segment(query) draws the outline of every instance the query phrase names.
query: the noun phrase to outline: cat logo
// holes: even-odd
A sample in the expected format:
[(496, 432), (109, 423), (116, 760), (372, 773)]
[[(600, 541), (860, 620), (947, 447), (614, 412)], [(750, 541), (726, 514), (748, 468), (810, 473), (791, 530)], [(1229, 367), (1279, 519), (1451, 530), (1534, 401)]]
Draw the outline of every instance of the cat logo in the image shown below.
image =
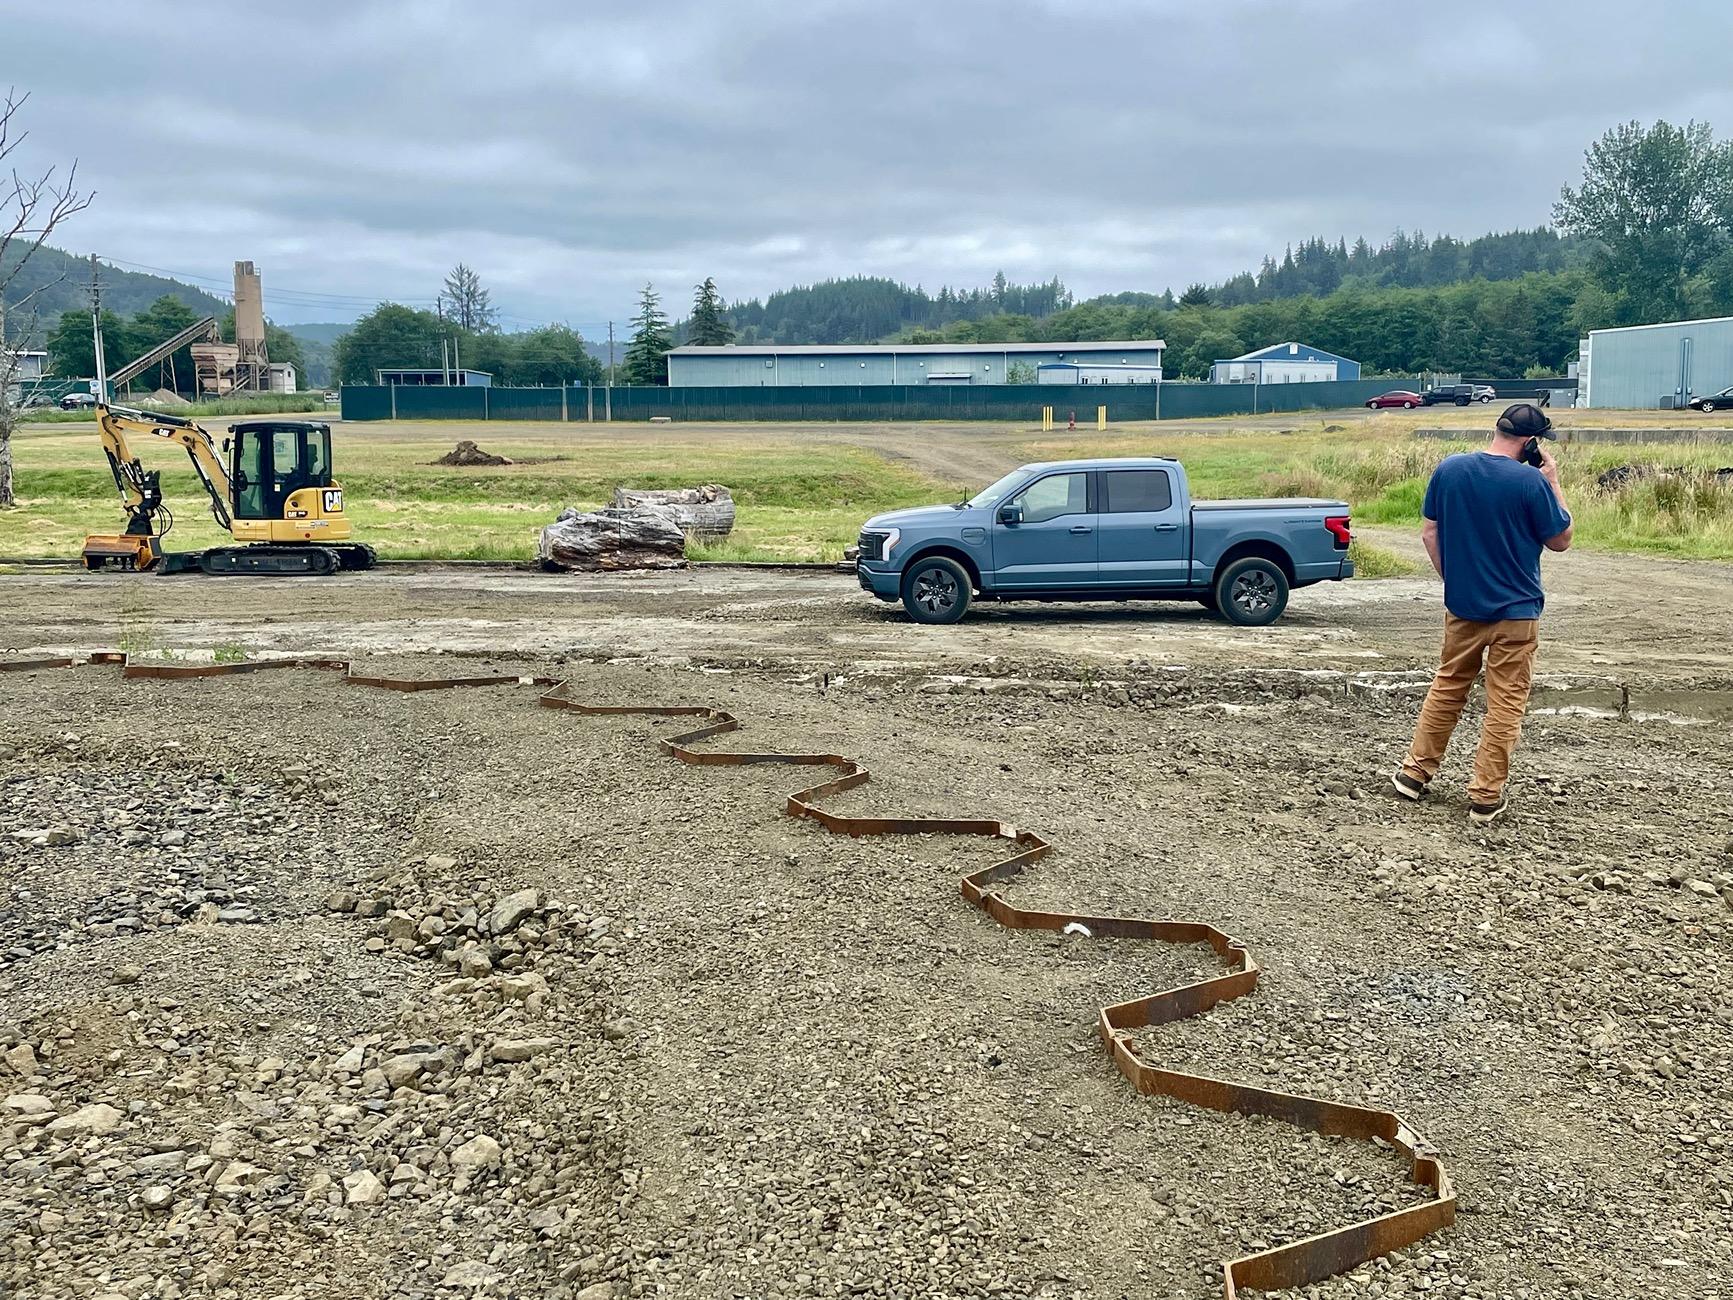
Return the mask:
[(342, 493), (340, 489), (324, 489), (323, 494), (323, 512), (328, 513), (339, 513), (342, 509)]

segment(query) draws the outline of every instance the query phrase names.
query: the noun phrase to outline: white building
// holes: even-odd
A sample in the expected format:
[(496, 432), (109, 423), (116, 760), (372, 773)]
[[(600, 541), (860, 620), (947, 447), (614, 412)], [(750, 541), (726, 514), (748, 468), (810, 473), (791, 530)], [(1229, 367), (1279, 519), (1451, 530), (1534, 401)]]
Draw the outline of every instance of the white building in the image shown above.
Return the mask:
[(1163, 368), (1159, 365), (1113, 364), (1066, 362), (1051, 362), (1036, 366), (1036, 379), (1038, 384), (1153, 384), (1161, 382)]
[(10, 378), (13, 382), (27, 382), (41, 379), (46, 373), (48, 354), (45, 350), (22, 349), (6, 351), (6, 360), (0, 363), (0, 371), (12, 370)]
[(1578, 405), (1599, 408), (1651, 409), (1687, 407), (1692, 398), (1715, 394), (1733, 384), (1733, 316), (1591, 331), (1580, 346), (1578, 368)]

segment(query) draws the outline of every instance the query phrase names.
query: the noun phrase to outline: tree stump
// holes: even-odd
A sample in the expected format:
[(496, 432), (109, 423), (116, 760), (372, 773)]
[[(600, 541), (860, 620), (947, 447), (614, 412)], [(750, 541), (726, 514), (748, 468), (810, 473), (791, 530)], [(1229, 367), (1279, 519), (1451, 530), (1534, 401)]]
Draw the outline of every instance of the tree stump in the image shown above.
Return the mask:
[(731, 532), (735, 519), (735, 506), (729, 489), (716, 483), (691, 488), (660, 490), (616, 489), (612, 501), (613, 509), (659, 508), (671, 512), (684, 531), (702, 539), (724, 538)]
[(671, 513), (660, 509), (619, 510), (611, 508), (585, 514), (569, 507), (542, 530), (536, 555), (542, 568), (552, 571), (608, 572), (635, 569), (684, 568), (686, 533)]

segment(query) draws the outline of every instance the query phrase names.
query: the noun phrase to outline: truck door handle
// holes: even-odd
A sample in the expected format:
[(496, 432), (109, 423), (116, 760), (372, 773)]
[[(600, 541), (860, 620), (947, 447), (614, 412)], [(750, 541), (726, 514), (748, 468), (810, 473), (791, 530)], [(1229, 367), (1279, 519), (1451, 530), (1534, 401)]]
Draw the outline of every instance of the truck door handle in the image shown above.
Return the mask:
[(1179, 527), (1178, 523), (1161, 523), (1154, 526), (1154, 531), (1167, 532), (1176, 531)]
[(1069, 531), (1073, 534), (1087, 534), (1093, 531), (1092, 527), (1083, 525), (1073, 525)]

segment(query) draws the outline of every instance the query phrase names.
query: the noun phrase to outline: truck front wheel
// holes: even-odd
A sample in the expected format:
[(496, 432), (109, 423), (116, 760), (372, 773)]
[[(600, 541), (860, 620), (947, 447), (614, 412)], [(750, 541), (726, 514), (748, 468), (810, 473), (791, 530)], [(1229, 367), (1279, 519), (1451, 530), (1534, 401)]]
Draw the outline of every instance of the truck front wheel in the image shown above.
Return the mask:
[(1250, 555), (1226, 566), (1217, 577), (1214, 587), (1215, 598), (1220, 610), (1229, 622), (1242, 626), (1262, 626), (1274, 622), (1285, 610), (1289, 594), (1289, 583), (1281, 567), (1272, 560)]
[(941, 555), (916, 560), (905, 570), (901, 587), (903, 604), (913, 621), (929, 624), (953, 624), (963, 617), (970, 605), (972, 586), (967, 571), (958, 563)]

